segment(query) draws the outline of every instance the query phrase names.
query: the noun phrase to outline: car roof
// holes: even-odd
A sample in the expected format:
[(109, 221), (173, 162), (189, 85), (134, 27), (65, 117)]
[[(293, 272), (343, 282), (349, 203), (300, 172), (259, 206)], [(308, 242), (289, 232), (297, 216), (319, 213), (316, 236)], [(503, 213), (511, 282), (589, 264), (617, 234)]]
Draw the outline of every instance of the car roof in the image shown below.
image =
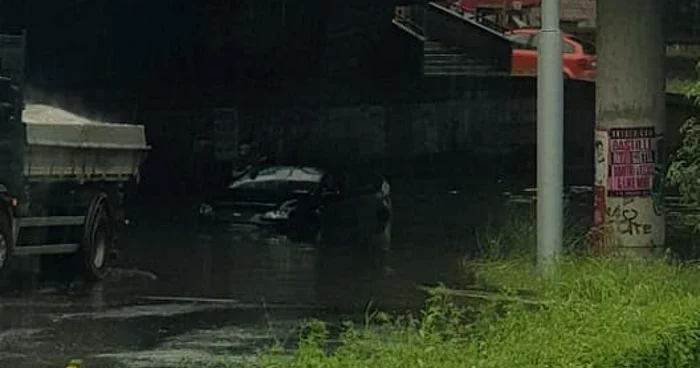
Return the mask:
[[(540, 28), (520, 28), (516, 29), (513, 29), (506, 32), (506, 35), (513, 34), (536, 34), (540, 32)], [(568, 33), (562, 32), (562, 36), (566, 38), (570, 38), (574, 37), (573, 35)]]
[(279, 181), (302, 182), (319, 182), (326, 172), (316, 167), (304, 166), (278, 165), (269, 165), (256, 168), (252, 170), (231, 184), (229, 188), (234, 188), (241, 185), (252, 182)]

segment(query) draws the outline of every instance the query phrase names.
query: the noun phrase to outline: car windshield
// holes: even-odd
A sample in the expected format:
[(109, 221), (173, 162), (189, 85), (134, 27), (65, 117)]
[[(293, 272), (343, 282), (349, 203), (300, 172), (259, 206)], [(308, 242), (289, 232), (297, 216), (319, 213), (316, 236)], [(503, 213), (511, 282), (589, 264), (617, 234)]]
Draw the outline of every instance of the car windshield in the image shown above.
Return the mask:
[(300, 194), (308, 193), (314, 190), (318, 185), (322, 176), (322, 172), (314, 168), (298, 167), (275, 166), (254, 170), (248, 173), (243, 177), (233, 182), (229, 187), (229, 189), (240, 191), (254, 191), (277, 192), (287, 194), (295, 193)]
[[(539, 45), (539, 32), (531, 33), (514, 32), (508, 35), (508, 38), (515, 44), (514, 48), (519, 49), (526, 48), (537, 49)], [(589, 55), (596, 55), (596, 50), (595, 45), (570, 34), (566, 34), (565, 37), (575, 43), (580, 44), (583, 49), (584, 54)]]
[(596, 50), (595, 45), (592, 44), (579, 38), (573, 36), (569, 36), (569, 37), (572, 41), (577, 43), (581, 45), (583, 49), (584, 54), (589, 55), (596, 55)]

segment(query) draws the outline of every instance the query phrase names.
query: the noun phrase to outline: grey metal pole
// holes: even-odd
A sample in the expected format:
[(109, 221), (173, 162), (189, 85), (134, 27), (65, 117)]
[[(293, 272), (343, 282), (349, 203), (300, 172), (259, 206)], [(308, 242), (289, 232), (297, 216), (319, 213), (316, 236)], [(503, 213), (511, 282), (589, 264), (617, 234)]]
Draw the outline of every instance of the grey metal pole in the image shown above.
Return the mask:
[(542, 17), (538, 58), (537, 119), (537, 217), (538, 267), (546, 271), (562, 250), (563, 232), (563, 91), (562, 36), (559, 26), (559, 0), (542, 0)]

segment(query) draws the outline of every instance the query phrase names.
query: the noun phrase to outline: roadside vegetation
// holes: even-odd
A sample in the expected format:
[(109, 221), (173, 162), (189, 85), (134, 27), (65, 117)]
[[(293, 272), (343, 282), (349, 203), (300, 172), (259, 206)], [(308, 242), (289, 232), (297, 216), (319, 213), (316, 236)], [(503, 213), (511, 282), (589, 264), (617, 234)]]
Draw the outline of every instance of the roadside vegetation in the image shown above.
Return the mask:
[[(678, 211), (677, 220), (683, 228), (690, 228), (694, 234), (687, 241), (687, 247), (691, 248), (688, 253), (696, 257), (700, 254), (700, 250), (696, 241), (697, 235), (700, 230), (700, 185), (700, 121), (698, 116), (693, 116), (681, 125), (681, 134), (682, 140), (669, 159), (667, 178), (671, 187), (677, 190), (680, 200), (680, 204), (684, 210)], [(694, 76), (684, 82), (682, 93), (688, 98), (693, 101), (696, 106), (700, 106), (700, 61), (698, 64)], [(700, 58), (700, 48), (696, 53), (695, 62)]]
[[(478, 261), (465, 261), (465, 272), (472, 272), (476, 278), (475, 291), (455, 291), (442, 286), (432, 288), (422, 313), (392, 316), (379, 312), (371, 313), (362, 327), (347, 323), (339, 335), (322, 322), (313, 321), (305, 326), (295, 347), (287, 349), (279, 345), (261, 352), (253, 366), (262, 367), (321, 367), (325, 368), (370, 367), (374, 368), (397, 367), (525, 367), (700, 367), (700, 267), (693, 264), (681, 264), (670, 260), (638, 261), (588, 256), (583, 250), (587, 244), (586, 231), (577, 231), (575, 226), (569, 226), (566, 255), (548, 276), (541, 275), (534, 267), (535, 245), (535, 228), (529, 217), (515, 215), (503, 228), (485, 232), (480, 241), (482, 251)], [(234, 367), (242, 363), (221, 361), (209, 363), (208, 367)]]
[(674, 46), (668, 46), (666, 50), (666, 89), (668, 93), (686, 94), (694, 85), (698, 78), (698, 74), (697, 65), (700, 60), (700, 47), (695, 45), (687, 46), (676, 45)]
[[(696, 206), (700, 205), (700, 165), (700, 122), (697, 117), (692, 117), (682, 124), (681, 133), (682, 141), (678, 148), (671, 158), (668, 175), (669, 182), (678, 189), (682, 199), (687, 205)], [(693, 101), (696, 105), (700, 105), (700, 76), (696, 75), (694, 79), (686, 81), (683, 90), (683, 94)]]

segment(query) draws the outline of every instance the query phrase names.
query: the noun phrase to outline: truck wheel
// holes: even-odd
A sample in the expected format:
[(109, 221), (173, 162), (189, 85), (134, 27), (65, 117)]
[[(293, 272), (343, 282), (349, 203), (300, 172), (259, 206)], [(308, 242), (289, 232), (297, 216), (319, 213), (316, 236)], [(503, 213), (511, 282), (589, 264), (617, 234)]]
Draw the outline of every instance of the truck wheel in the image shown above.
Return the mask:
[(104, 278), (108, 269), (108, 262), (113, 240), (113, 232), (108, 210), (106, 195), (101, 193), (93, 199), (87, 211), (82, 237), (80, 250), (74, 254), (41, 256), (41, 274), (47, 279), (60, 282), (72, 282), (80, 276), (87, 282), (95, 282)]
[(88, 211), (85, 224), (82, 246), (80, 252), (83, 265), (83, 271), (85, 278), (89, 281), (97, 281), (103, 279), (108, 269), (108, 262), (109, 256), (113, 243), (114, 236), (109, 214), (106, 195), (102, 194), (94, 199)]

